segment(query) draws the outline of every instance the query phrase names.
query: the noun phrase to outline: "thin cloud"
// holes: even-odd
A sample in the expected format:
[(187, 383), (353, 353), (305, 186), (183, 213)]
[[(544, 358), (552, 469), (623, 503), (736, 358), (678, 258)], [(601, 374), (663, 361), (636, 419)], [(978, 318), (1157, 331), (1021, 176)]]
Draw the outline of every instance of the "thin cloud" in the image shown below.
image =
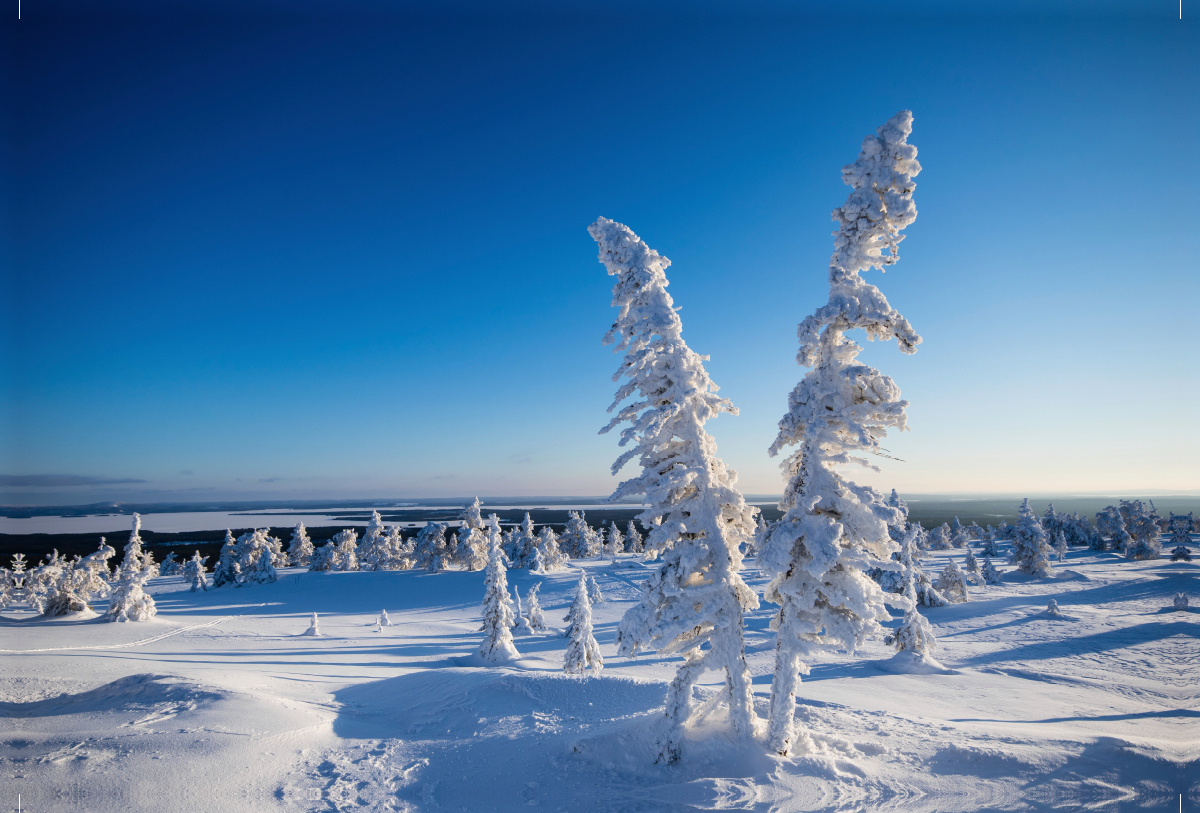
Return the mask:
[(0, 475), (0, 487), (59, 487), (120, 484), (137, 484), (146, 483), (146, 480), (130, 478), (110, 478), (63, 474), (55, 475), (45, 474), (41, 475)]

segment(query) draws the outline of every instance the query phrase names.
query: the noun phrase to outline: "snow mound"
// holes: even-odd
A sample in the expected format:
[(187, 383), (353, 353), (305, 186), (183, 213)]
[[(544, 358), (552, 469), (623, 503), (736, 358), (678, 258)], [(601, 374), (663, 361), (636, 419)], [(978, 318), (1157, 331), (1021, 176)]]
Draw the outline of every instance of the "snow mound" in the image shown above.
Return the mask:
[(912, 674), (917, 675), (936, 674), (951, 675), (960, 674), (955, 670), (947, 668), (935, 659), (928, 655), (924, 655), (911, 650), (902, 650), (891, 658), (875, 661), (875, 666), (883, 671), (895, 674)]
[(151, 674), (139, 674), (124, 677), (91, 690), (75, 694), (66, 694), (26, 703), (0, 702), (0, 717), (17, 718), (30, 718), (149, 708), (170, 704), (192, 708), (200, 704), (221, 699), (224, 695), (200, 687), (196, 684), (171, 676)]

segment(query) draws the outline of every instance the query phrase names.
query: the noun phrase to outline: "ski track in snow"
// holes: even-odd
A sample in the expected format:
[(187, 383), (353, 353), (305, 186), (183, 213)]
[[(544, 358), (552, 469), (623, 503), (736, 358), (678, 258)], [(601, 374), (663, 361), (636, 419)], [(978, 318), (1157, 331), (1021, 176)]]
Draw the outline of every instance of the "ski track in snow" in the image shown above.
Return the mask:
[[(1167, 611), (1174, 592), (1197, 594), (1194, 565), (1136, 561), (1075, 549), (1056, 579), (971, 588), (971, 603), (926, 611), (940, 641), (939, 657), (953, 675), (888, 674), (878, 664), (892, 653), (876, 641), (854, 655), (833, 653), (814, 662), (799, 688), (797, 720), (812, 735), (817, 750), (783, 759), (768, 755), (759, 740), (734, 740), (716, 674), (695, 690), (695, 713), (678, 767), (652, 764), (665, 690), (679, 659), (615, 657), (615, 627), (648, 571), (634, 560), (588, 560), (548, 576), (508, 571), (523, 593), (539, 581), (548, 624), (557, 625), (582, 567), (596, 577), (607, 600), (593, 607), (596, 635), (607, 661), (601, 676), (566, 676), (560, 669), (566, 642), (556, 631), (515, 638), (523, 659), (509, 668), (463, 667), (478, 645), (482, 572), (304, 573), (288, 569), (276, 584), (191, 593), (175, 578), (150, 583), (162, 620), (187, 622), (184, 627), (130, 641), (141, 627), (96, 620), (3, 619), (0, 682), (0, 785), (19, 790), (31, 811), (352, 811), (529, 810), (669, 811), (729, 809), (760, 811), (1137, 810), (1200, 806), (1199, 682), (1196, 613)], [(773, 652), (767, 604), (747, 617), (747, 652), (759, 718), (766, 716)], [(320, 612), (322, 637), (301, 637), (312, 611)], [(373, 632), (374, 617), (385, 607), (396, 626)], [(933, 552), (929, 570), (962, 551)], [(761, 591), (762, 580), (750, 560), (745, 579)], [(1044, 614), (1049, 598), (1059, 601), (1061, 618)]]

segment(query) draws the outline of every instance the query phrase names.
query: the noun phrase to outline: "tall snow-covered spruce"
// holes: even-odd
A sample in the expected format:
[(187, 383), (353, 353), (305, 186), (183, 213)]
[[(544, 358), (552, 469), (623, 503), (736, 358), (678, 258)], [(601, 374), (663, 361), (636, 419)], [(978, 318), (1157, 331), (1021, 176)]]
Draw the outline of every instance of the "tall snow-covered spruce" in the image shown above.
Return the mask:
[(617, 631), (619, 654), (631, 657), (644, 648), (665, 655), (682, 653), (684, 660), (669, 688), (666, 703), (667, 726), (658, 744), (658, 761), (678, 761), (683, 727), (689, 716), (692, 686), (705, 670), (724, 670), (731, 723), (738, 735), (751, 736), (753, 712), (749, 676), (744, 656), (743, 614), (759, 602), (739, 574), (743, 557), (738, 547), (753, 537), (756, 515), (735, 487), (736, 476), (716, 454), (716, 444), (704, 428), (704, 422), (722, 412), (738, 414), (731, 402), (719, 396), (702, 363), (708, 358), (694, 353), (682, 339), (680, 319), (666, 290), (669, 260), (651, 249), (626, 226), (601, 217), (588, 230), (599, 246), (599, 259), (616, 279), (612, 303), (620, 312), (603, 341), (625, 355), (612, 380), (621, 382), (609, 411), (617, 412), (602, 434), (623, 423), (620, 446), (631, 446), (612, 464), (613, 475), (637, 456), (642, 474), (621, 483), (609, 500), (641, 494), (649, 507), (636, 518), (649, 531), (644, 544), (648, 555), (661, 555), (661, 565), (646, 582), (640, 602), (626, 612)]
[(907, 596), (885, 592), (864, 572), (873, 567), (888, 570), (900, 566), (890, 558), (898, 548), (887, 528), (904, 522), (900, 511), (873, 489), (844, 479), (835, 469), (853, 462), (875, 469), (861, 454), (885, 455), (880, 443), (889, 428), (906, 429), (906, 404), (892, 379), (855, 360), (862, 348), (845, 335), (852, 329), (863, 329), (869, 339), (896, 340), (902, 352), (912, 354), (921, 340), (902, 314), (891, 308), (881, 291), (860, 276), (871, 268), (885, 269), (897, 261), (901, 231), (916, 219), (913, 177), (920, 171), (915, 148), (907, 143), (913, 115), (903, 110), (864, 140), (858, 161), (842, 168), (843, 181), (853, 189), (845, 204), (832, 213), (838, 228), (829, 270), (830, 300), (799, 325), (799, 365), (812, 368), (789, 395), (789, 408), (770, 453), (773, 457), (786, 447), (797, 446), (782, 466), (788, 480), (780, 507), (786, 514), (766, 531), (758, 557), (759, 566), (771, 580), (764, 596), (781, 607), (770, 625), (776, 632), (776, 659), (770, 707), (769, 746), (780, 755), (812, 747), (807, 733), (795, 731), (794, 711), (799, 672), (808, 672), (804, 659), (822, 648), (854, 650), (889, 617), (885, 603), (907, 610), (913, 603)]

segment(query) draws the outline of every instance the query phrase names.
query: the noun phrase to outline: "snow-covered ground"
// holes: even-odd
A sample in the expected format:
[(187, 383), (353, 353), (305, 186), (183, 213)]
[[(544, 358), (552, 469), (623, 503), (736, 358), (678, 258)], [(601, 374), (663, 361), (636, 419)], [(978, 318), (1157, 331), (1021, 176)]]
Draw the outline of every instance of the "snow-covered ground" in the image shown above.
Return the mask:
[[(0, 625), (0, 805), (32, 811), (497, 810), (1016, 810), (1087, 806), (1101, 810), (1179, 809), (1200, 806), (1200, 680), (1196, 564), (1126, 561), (1117, 554), (1073, 549), (1054, 579), (975, 587), (969, 603), (928, 610), (949, 674), (894, 674), (884, 667), (892, 651), (877, 641), (855, 655), (829, 655), (802, 682), (797, 718), (814, 736), (820, 752), (783, 759), (767, 755), (761, 743), (733, 741), (721, 705), (713, 705), (690, 730), (680, 766), (653, 765), (652, 744), (676, 658), (616, 658), (613, 635), (622, 612), (638, 597), (645, 566), (628, 559), (577, 563), (596, 576), (607, 601), (593, 607), (595, 630), (607, 663), (601, 677), (567, 677), (560, 669), (566, 641), (554, 632), (516, 638), (524, 659), (512, 668), (476, 667), (483, 572), (282, 572), (278, 583), (191, 593), (174, 577), (150, 583), (160, 614), (146, 623), (43, 619), (9, 608)], [(747, 641), (759, 715), (764, 715), (772, 665), (771, 604), (748, 618)], [(544, 576), (509, 570), (509, 581), (524, 593), (539, 580), (547, 622), (559, 625), (579, 573), (573, 568)], [(1193, 611), (1169, 611), (1177, 592), (1191, 594)], [(321, 637), (301, 636), (313, 611), (320, 613)], [(395, 625), (375, 633), (374, 620), (384, 608)], [(939, 571), (950, 551), (932, 553), (927, 570)], [(698, 688), (698, 702), (717, 696), (713, 682)], [(1043, 612), (1050, 597), (1059, 602), (1061, 618)], [(748, 582), (763, 587), (751, 558)]]

